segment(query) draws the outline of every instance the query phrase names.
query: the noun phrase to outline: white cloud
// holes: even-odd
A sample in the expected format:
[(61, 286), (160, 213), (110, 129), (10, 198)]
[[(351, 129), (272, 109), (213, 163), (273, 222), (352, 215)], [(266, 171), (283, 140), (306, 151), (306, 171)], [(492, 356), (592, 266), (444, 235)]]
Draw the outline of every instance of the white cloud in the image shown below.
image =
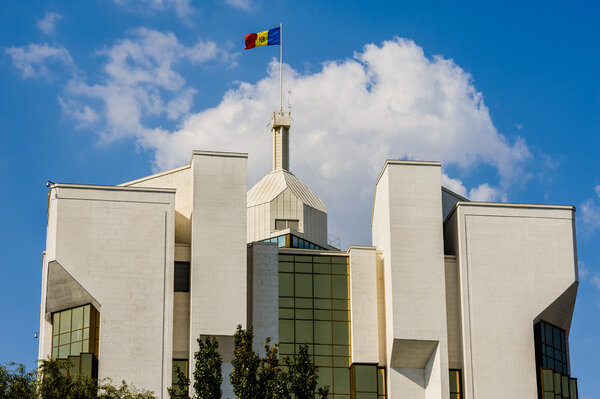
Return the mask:
[[(432, 159), (458, 166), (464, 174), (479, 164), (491, 165), (498, 171), (501, 185), (506, 187), (517, 178), (530, 154), (523, 139), (517, 137), (512, 143), (496, 130), (482, 96), (474, 87), (471, 77), (452, 61), (441, 57), (427, 58), (420, 47), (411, 41), (396, 39), (379, 45), (369, 44), (352, 59), (325, 63), (319, 72), (302, 74), (285, 65), (284, 72), (284, 85), (293, 89), (294, 124), (291, 135), (291, 169), (329, 205), (330, 225), (334, 234), (344, 237), (350, 243), (364, 243), (369, 241), (369, 222), (374, 182), (386, 158)], [(239, 151), (249, 152), (249, 182), (253, 184), (270, 169), (270, 135), (265, 133), (265, 126), (278, 100), (278, 63), (274, 60), (269, 66), (267, 76), (254, 84), (242, 82), (226, 93), (221, 102), (215, 107), (187, 116), (179, 130), (148, 129), (138, 136), (140, 143), (155, 155), (155, 169), (160, 170), (186, 164), (192, 149)], [(469, 197), (478, 200), (502, 200), (506, 198), (501, 190), (486, 183), (469, 190)], [(454, 189), (463, 194), (468, 193), (462, 182), (445, 176), (445, 180), (455, 185)]]
[(78, 127), (83, 128), (90, 125), (99, 120), (99, 116), (91, 107), (86, 105), (82, 105), (77, 102), (70, 99), (66, 99), (66, 100), (59, 96), (58, 100), (62, 110), (65, 114), (70, 116), (79, 122)]
[(454, 178), (449, 177), (446, 173), (442, 173), (442, 185), (455, 193), (467, 198), (467, 191), (464, 185), (461, 180)]
[(191, 4), (193, 0), (113, 0), (113, 2), (130, 10), (137, 12), (162, 12), (168, 10), (173, 10), (177, 16), (183, 19), (186, 19), (195, 13), (195, 9)]
[(59, 20), (63, 18), (63, 16), (57, 13), (51, 12), (47, 12), (45, 17), (37, 21), (36, 25), (40, 31), (47, 35), (51, 35), (56, 33), (56, 25)]
[(506, 202), (507, 198), (506, 194), (497, 188), (490, 186), (487, 182), (480, 185), (469, 190), (468, 198), (473, 201), (492, 202)]
[(225, 0), (225, 3), (235, 8), (242, 9), (240, 10), (246, 11), (250, 11), (254, 5), (253, 6), (252, 1), (248, 0)]
[(24, 79), (49, 75), (48, 65), (52, 63), (57, 63), (65, 65), (71, 68), (74, 66), (73, 61), (68, 50), (62, 46), (45, 44), (38, 44), (30, 43), (29, 45), (21, 47), (11, 47), (5, 50), (6, 54), (10, 56), (12, 60), (13, 66), (20, 70)]
[[(174, 67), (182, 58), (200, 64), (210, 62), (221, 63), (230, 62), (234, 57), (211, 41), (200, 40), (193, 46), (182, 45), (174, 34), (169, 32), (165, 33), (145, 28), (140, 28), (129, 31), (129, 37), (118, 41), (112, 46), (99, 51), (99, 55), (108, 58), (104, 68), (105, 75), (103, 80), (95, 84), (89, 84), (76, 78), (71, 81), (66, 90), (69, 96), (69, 109), (83, 109), (84, 112), (65, 111), (83, 125), (100, 120), (105, 123), (98, 129), (103, 139), (108, 140), (128, 136), (139, 136), (149, 131), (146, 119), (165, 114), (169, 119), (177, 120), (190, 112), (196, 90), (185, 86), (185, 80), (182, 75), (175, 71)], [(85, 112), (85, 107), (89, 107), (89, 112)]]
[[(582, 216), (581, 217), (584, 229), (590, 232), (594, 232), (595, 230), (600, 229), (600, 202), (592, 197), (581, 204), (579, 208)], [(600, 185), (596, 185), (594, 189), (596, 193), (598, 198), (600, 199)]]

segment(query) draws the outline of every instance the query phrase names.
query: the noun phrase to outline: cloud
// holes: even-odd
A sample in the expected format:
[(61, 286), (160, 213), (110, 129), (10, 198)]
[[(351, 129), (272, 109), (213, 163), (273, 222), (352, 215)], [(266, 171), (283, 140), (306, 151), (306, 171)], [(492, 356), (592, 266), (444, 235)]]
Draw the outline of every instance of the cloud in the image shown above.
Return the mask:
[[(324, 63), (320, 72), (303, 74), (285, 65), (284, 73), (285, 88), (292, 87), (294, 122), (291, 133), (291, 169), (329, 205), (330, 225), (334, 234), (344, 237), (349, 243), (364, 243), (370, 240), (369, 225), (374, 183), (385, 159), (411, 159), (440, 160), (447, 164), (456, 166), (464, 175), (479, 164), (491, 165), (498, 172), (500, 186), (507, 187), (522, 174), (524, 164), (531, 156), (524, 140), (518, 137), (510, 141), (494, 127), (481, 93), (476, 90), (470, 76), (451, 60), (438, 57), (428, 58), (414, 42), (398, 38), (378, 45), (368, 44), (351, 59)], [(267, 76), (255, 83), (240, 82), (214, 107), (186, 117), (180, 128), (173, 131), (150, 127), (137, 136), (140, 143), (154, 154), (154, 169), (161, 170), (185, 164), (192, 149), (249, 152), (249, 182), (253, 184), (270, 169), (271, 146), (269, 134), (265, 134), (265, 126), (278, 101), (278, 64), (274, 59), (268, 67)], [(507, 198), (503, 192), (487, 182), (469, 190), (471, 199), (489, 201)], [(463, 194), (468, 192), (460, 181), (446, 177), (445, 181), (455, 184), (454, 189)]]
[(237, 8), (244, 11), (249, 11), (254, 7), (251, 1), (249, 0), (225, 0), (225, 3), (235, 8)]
[(591, 198), (582, 203), (579, 208), (581, 213), (581, 218), (584, 229), (588, 232), (593, 233), (595, 230), (600, 229), (600, 199), (600, 185), (596, 185), (594, 189), (598, 199)]
[(487, 183), (483, 183), (476, 187), (472, 187), (467, 193), (467, 189), (460, 179), (450, 177), (446, 174), (442, 172), (442, 185), (454, 192), (473, 201), (490, 202), (506, 202), (508, 198), (506, 194), (496, 187), (491, 186)]
[(135, 12), (141, 12), (145, 13), (150, 12), (163, 12), (167, 10), (173, 10), (178, 17), (185, 20), (195, 13), (195, 9), (191, 4), (193, 0), (113, 0), (114, 3)]
[(69, 52), (66, 48), (58, 45), (55, 46), (47, 44), (38, 44), (30, 43), (29, 45), (21, 47), (11, 47), (5, 50), (5, 53), (11, 57), (13, 66), (20, 70), (22, 75), (23, 79), (45, 76), (49, 75), (48, 65), (54, 63), (61, 64), (73, 68), (74, 64)]
[(231, 63), (235, 57), (223, 50), (213, 42), (201, 39), (194, 46), (186, 46), (180, 43), (175, 35), (169, 32), (161, 32), (145, 28), (138, 28), (130, 31), (128, 37), (98, 52), (100, 56), (104, 57), (108, 60), (104, 65), (104, 79), (91, 85), (75, 77), (66, 87), (67, 99), (63, 100), (65, 112), (77, 120), (81, 126), (98, 122), (97, 130), (104, 140), (109, 141), (120, 137), (139, 136), (149, 131), (149, 120), (163, 115), (172, 120), (177, 120), (190, 112), (196, 90), (186, 86), (185, 78), (173, 68), (182, 58), (196, 64), (215, 63)]
[(56, 33), (56, 25), (59, 20), (63, 18), (63, 16), (57, 13), (51, 12), (47, 12), (45, 17), (37, 21), (36, 25), (40, 31), (47, 35), (52, 35)]
[(487, 182), (480, 185), (471, 189), (469, 192), (468, 198), (473, 201), (492, 202), (506, 202), (507, 198), (506, 194), (497, 188), (490, 186)]

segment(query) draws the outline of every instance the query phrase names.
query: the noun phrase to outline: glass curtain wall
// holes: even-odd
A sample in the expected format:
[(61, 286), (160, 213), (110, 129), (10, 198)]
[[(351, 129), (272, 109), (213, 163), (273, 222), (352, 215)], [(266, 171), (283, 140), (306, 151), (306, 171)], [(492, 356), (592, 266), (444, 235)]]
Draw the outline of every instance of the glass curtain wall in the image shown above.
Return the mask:
[(51, 355), (53, 359), (68, 359), (73, 361), (74, 365), (70, 373), (75, 372), (87, 375), (91, 375), (95, 374), (95, 364), (97, 360), (99, 345), (99, 326), (100, 313), (90, 304), (60, 311), (52, 314), (52, 350)]
[(301, 344), (309, 343), (309, 353), (319, 370), (319, 386), (330, 386), (329, 398), (340, 399), (351, 399), (350, 370), (350, 324), (349, 301), (349, 269), (347, 256), (303, 255), (279, 254), (279, 332), (281, 357), (289, 356), (292, 361)]

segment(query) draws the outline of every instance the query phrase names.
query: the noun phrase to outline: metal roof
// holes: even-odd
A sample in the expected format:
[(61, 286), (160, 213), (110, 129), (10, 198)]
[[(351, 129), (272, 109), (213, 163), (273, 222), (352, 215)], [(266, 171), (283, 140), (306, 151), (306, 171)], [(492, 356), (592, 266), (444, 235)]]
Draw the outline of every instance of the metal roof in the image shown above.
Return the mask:
[(313, 208), (326, 213), (326, 207), (322, 200), (317, 197), (310, 189), (299, 180), (296, 176), (285, 170), (281, 169), (269, 173), (264, 177), (253, 187), (247, 192), (247, 206), (249, 207), (271, 202), (273, 200), (286, 189), (290, 189), (291, 192), (305, 204)]

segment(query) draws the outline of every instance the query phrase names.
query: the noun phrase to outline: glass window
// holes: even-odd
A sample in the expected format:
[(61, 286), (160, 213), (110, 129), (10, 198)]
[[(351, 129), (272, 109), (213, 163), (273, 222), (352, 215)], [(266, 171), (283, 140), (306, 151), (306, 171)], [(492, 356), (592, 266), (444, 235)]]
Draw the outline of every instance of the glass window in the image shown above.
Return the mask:
[(74, 330), (83, 328), (83, 307), (79, 307), (72, 310), (72, 329)]
[(314, 275), (314, 285), (315, 289), (314, 296), (320, 298), (331, 298), (331, 275)]
[[(280, 315), (279, 324), (281, 345), (290, 345), (281, 349), (281, 353), (289, 356), (292, 361), (301, 343), (307, 342), (315, 363), (319, 368), (319, 386), (329, 386), (330, 397), (338, 399), (350, 399), (350, 361), (349, 310), (347, 263), (347, 257), (335, 257), (324, 255), (292, 255), (287, 255), (286, 259), (280, 256), (279, 274), (280, 288)], [(293, 320), (287, 310), (282, 309), (283, 304), (290, 305), (286, 300), (293, 296), (294, 314)], [(298, 247), (316, 248), (318, 247), (307, 241), (294, 237)], [(293, 290), (286, 290), (281, 287), (288, 286), (293, 279)], [(374, 385), (378, 384), (374, 373)], [(286, 264), (293, 261), (293, 266)], [(336, 268), (335, 273), (333, 267), (334, 263)]]
[(173, 359), (172, 362), (172, 386), (178, 394), (179, 393), (180, 393), (178, 385), (177, 385), (179, 381), (176, 373), (177, 367), (184, 374), (187, 379), (189, 373), (188, 366), (188, 360), (186, 359)]
[(450, 369), (449, 372), (450, 398), (460, 399), (462, 396), (462, 383), (461, 370), (455, 369)]
[(549, 368), (559, 373), (569, 375), (568, 369), (566, 347), (566, 331), (541, 320), (534, 328), (534, 334), (536, 342), (536, 358), (538, 363), (538, 367)]
[(279, 323), (279, 331), (280, 341), (283, 342), (294, 342), (294, 321), (292, 320), (280, 320)]
[(279, 296), (294, 296), (294, 275), (290, 273), (279, 273)]
[(345, 322), (333, 322), (333, 344), (345, 344), (349, 342), (349, 323)]
[(295, 274), (295, 297), (313, 297), (312, 282), (312, 276), (307, 274)]
[(349, 368), (334, 368), (333, 377), (334, 377), (333, 386), (333, 391), (337, 393), (350, 393), (350, 377)]
[(315, 343), (322, 344), (332, 344), (332, 323), (328, 321), (314, 321), (315, 333)]
[(190, 292), (190, 262), (174, 262), (174, 292)]
[(313, 321), (296, 320), (295, 324), (297, 329), (295, 330), (296, 334), (295, 338), (296, 342), (301, 343), (309, 343), (313, 342)]
[[(80, 360), (79, 356), (83, 353), (90, 353), (97, 356), (98, 327), (99, 323), (99, 314), (90, 304), (57, 312), (52, 315), (52, 348), (51, 353), (53, 358), (66, 359), (72, 357), (77, 365), (73, 370), (80, 371)], [(94, 342), (96, 344), (90, 347), (90, 342)]]

